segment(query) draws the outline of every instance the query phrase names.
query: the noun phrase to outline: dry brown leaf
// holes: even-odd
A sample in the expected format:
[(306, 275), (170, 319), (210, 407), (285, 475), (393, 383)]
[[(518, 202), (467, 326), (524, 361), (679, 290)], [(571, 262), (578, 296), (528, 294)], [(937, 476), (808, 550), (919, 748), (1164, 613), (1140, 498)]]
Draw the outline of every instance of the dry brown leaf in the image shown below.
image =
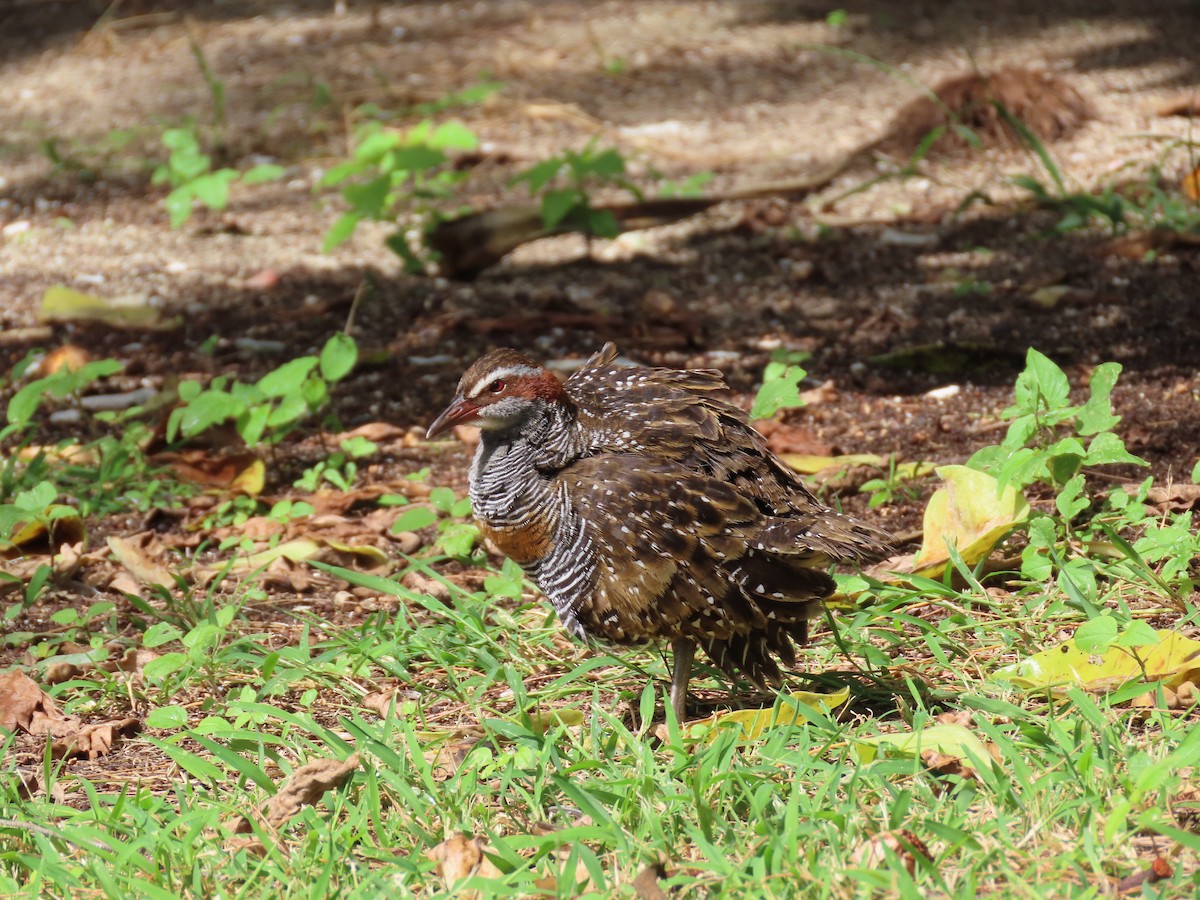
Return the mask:
[[(276, 794), (264, 803), (257, 814), (270, 828), (277, 829), (298, 813), (303, 806), (316, 804), (327, 791), (339, 788), (349, 779), (359, 765), (360, 755), (355, 753), (344, 760), (323, 758), (315, 759), (293, 771), (281, 786)], [(232, 829), (235, 834), (246, 834), (252, 831), (251, 821), (246, 817), (238, 817)]]
[(161, 548), (151, 546), (156, 543), (153, 533), (144, 532), (127, 538), (113, 536), (107, 537), (107, 543), (114, 556), (133, 577), (143, 585), (160, 585), (171, 588), (176, 583), (173, 574), (157, 557)]
[(940, 724), (959, 725), (968, 728), (972, 728), (974, 724), (972, 714), (966, 710), (956, 710), (942, 713), (935, 718)]
[(340, 445), (344, 441), (356, 438), (364, 438), (375, 443), (381, 443), (396, 440), (402, 440), (406, 434), (405, 430), (390, 423), (384, 422), (371, 422), (333, 436), (331, 439), (333, 443)]
[(78, 666), (72, 663), (64, 661), (58, 661), (47, 664), (41, 673), (44, 683), (51, 685), (60, 684), (70, 680), (81, 674), (83, 670)]
[(966, 763), (962, 758), (940, 752), (934, 749), (927, 749), (920, 752), (920, 759), (932, 773), (941, 776), (947, 776), (956, 775), (965, 779), (978, 779), (977, 771)]
[(225, 489), (232, 488), (243, 474), (257, 465), (262, 466), (261, 461), (252, 453), (214, 454), (204, 449), (189, 449), (178, 452), (165, 452), (156, 454), (151, 458), (153, 462), (170, 467), (180, 480), (208, 487)]
[(242, 282), (242, 286), (247, 289), (268, 291), (274, 288), (279, 284), (280, 278), (279, 274), (275, 269), (267, 268), (247, 278)]
[(457, 739), (452, 738), (444, 740), (424, 754), (431, 767), (434, 778), (440, 781), (450, 777), (460, 768), (470, 752), (481, 740), (481, 734), (468, 734), (464, 737)]
[(103, 662), (98, 666), (105, 671), (110, 672), (120, 671), (129, 674), (141, 675), (146, 664), (159, 658), (159, 654), (147, 649), (129, 647), (119, 659), (111, 659)]
[(790, 425), (777, 420), (767, 420), (756, 424), (756, 428), (766, 437), (769, 447), (775, 454), (796, 454), (808, 456), (831, 456), (835, 450), (831, 444), (818, 438), (812, 429)]
[(117, 736), (136, 732), (141, 727), (138, 719), (130, 718), (83, 726), (79, 717), (63, 715), (53, 699), (22, 671), (14, 670), (0, 676), (0, 729), (23, 731), (31, 735), (45, 735), (55, 739), (51, 748), (52, 756), (59, 759), (85, 755), (91, 759), (108, 752)]
[(1113, 895), (1117, 896), (1130, 895), (1137, 893), (1142, 893), (1142, 884), (1152, 883), (1172, 877), (1173, 871), (1167, 860), (1161, 856), (1156, 856), (1147, 869), (1141, 870), (1114, 882), (1110, 882)]
[[(592, 889), (591, 876), (581, 859), (575, 863), (573, 895), (578, 895)], [(556, 893), (560, 882), (560, 875), (556, 873), (551, 873), (535, 881), (535, 885), (543, 890)], [(556, 848), (553, 852), (553, 858), (561, 866), (569, 863), (572, 851), (572, 847), (568, 845)]]
[(1185, 195), (1192, 201), (1200, 201), (1200, 166), (1183, 178), (1182, 187)]
[[(459, 834), (450, 837), (427, 852), (427, 857), (436, 863), (436, 872), (443, 880), (447, 889), (451, 889), (467, 878), (496, 879), (504, 875), (487, 856), (488, 846), (482, 838), (466, 836)], [(465, 899), (479, 897), (478, 891), (460, 891), (456, 895)]]
[(242, 524), (229, 529), (220, 529), (213, 534), (217, 536), (229, 536), (236, 532), (242, 536), (256, 542), (264, 542), (275, 536), (284, 533), (286, 526), (282, 521), (265, 516), (256, 516), (248, 519)]
[(924, 843), (912, 832), (906, 829), (897, 829), (879, 834), (863, 842), (852, 853), (850, 861), (855, 868), (870, 869), (878, 869), (884, 866), (888, 849), (894, 852), (901, 860), (911, 877), (916, 873), (916, 858), (918, 854), (928, 861), (932, 860), (932, 856)]
[(450, 590), (448, 586), (441, 582), (428, 577), (417, 571), (409, 571), (401, 579), (402, 586), (416, 593), (425, 594), (447, 604), (450, 602)]
[(117, 736), (134, 734), (140, 731), (141, 723), (138, 719), (130, 717), (124, 719), (82, 726), (72, 734), (61, 737), (53, 742), (51, 749), (52, 756), (57, 759), (66, 759), (85, 756), (90, 760), (109, 752)]
[(18, 668), (0, 675), (0, 728), (9, 731), (21, 730), (30, 733), (47, 733), (44, 722), (53, 719), (60, 720), (64, 718), (54, 702), (30, 677)]
[[(1166, 486), (1155, 486), (1148, 491), (1146, 499), (1159, 513), (1181, 512), (1193, 509), (1200, 505), (1200, 484), (1179, 483)], [(1139, 491), (1139, 485), (1124, 485), (1125, 492), (1133, 496)]]
[(1094, 116), (1093, 105), (1060, 74), (1022, 67), (1011, 67), (991, 73), (974, 72), (945, 80), (935, 90), (937, 99), (922, 96), (899, 111), (882, 145), (891, 149), (911, 152), (936, 127), (947, 128), (934, 146), (965, 147), (967, 142), (952, 125), (966, 125), (985, 145), (1020, 146), (1022, 139), (1000, 112), (1000, 107), (1045, 142), (1069, 137)]
[(631, 882), (638, 900), (666, 900), (667, 896), (659, 884), (659, 880), (669, 877), (665, 867), (665, 862), (661, 862), (644, 866)]
[(1178, 116), (1191, 117), (1200, 115), (1200, 91), (1190, 91), (1170, 98), (1158, 104), (1155, 110), (1156, 115), (1160, 117)]
[(281, 556), (275, 559), (269, 564), (263, 577), (263, 586), (279, 588), (288, 591), (303, 593), (309, 590), (313, 582), (310, 572), (307, 566), (300, 564), (286, 557)]
[(350, 491), (320, 490), (304, 498), (314, 507), (314, 517), (329, 514), (342, 515), (357, 507), (373, 505), (382, 495), (393, 494), (404, 496), (412, 500), (427, 497), (430, 491), (429, 485), (404, 478), (385, 482), (376, 482), (356, 488)]
[(86, 349), (74, 344), (64, 344), (47, 354), (36, 369), (39, 377), (56, 373), (61, 371), (70, 372), (78, 371), (92, 359), (91, 355)]

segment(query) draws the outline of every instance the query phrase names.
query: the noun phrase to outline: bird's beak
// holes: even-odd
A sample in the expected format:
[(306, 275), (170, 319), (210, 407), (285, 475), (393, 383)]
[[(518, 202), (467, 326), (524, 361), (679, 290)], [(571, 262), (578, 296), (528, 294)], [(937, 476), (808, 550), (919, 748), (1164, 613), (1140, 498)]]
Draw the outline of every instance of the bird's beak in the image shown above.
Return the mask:
[(468, 423), (474, 420), (479, 408), (477, 404), (459, 395), (435, 420), (428, 429), (426, 437), (430, 440), (442, 434), (457, 425)]

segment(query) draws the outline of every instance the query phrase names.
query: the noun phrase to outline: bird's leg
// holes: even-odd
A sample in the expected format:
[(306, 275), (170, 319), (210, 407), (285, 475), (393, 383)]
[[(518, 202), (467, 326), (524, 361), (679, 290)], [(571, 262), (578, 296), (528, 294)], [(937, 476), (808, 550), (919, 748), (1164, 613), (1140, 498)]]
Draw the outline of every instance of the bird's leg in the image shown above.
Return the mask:
[(685, 720), (687, 690), (691, 667), (696, 647), (695, 643), (687, 638), (679, 638), (672, 643), (673, 666), (670, 693), (670, 701), (678, 722), (682, 724)]

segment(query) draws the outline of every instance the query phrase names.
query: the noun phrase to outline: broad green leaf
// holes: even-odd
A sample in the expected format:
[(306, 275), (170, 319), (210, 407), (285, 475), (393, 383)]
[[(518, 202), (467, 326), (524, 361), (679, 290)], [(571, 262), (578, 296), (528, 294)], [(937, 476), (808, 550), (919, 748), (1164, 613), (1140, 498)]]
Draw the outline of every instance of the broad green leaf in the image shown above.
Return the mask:
[(1085, 652), (1090, 653), (1097, 651), (1103, 652), (1112, 646), (1117, 637), (1120, 630), (1119, 624), (1112, 615), (1102, 615), (1090, 619), (1078, 627), (1073, 637), (1074, 643), (1077, 648)]
[(416, 531), (433, 525), (438, 519), (433, 509), (427, 506), (415, 506), (401, 514), (394, 522), (392, 528), (393, 533), (408, 531)]
[(454, 149), (459, 150), (472, 150), (478, 147), (479, 141), (475, 133), (460, 122), (450, 121), (436, 127), (428, 139), (429, 146), (440, 150)]
[(1120, 421), (1120, 417), (1112, 414), (1111, 393), (1122, 370), (1122, 365), (1114, 362), (1108, 362), (1095, 367), (1090, 380), (1090, 396), (1087, 402), (1078, 408), (1077, 417), (1078, 432), (1084, 436), (1110, 431)]
[(177, 640), (182, 636), (181, 630), (174, 625), (166, 622), (158, 622), (147, 628), (142, 637), (142, 646), (148, 649), (160, 646), (166, 643)]
[(1150, 465), (1147, 461), (1128, 452), (1121, 438), (1110, 432), (1103, 432), (1095, 435), (1088, 447), (1083, 461), (1083, 465), (1120, 464), (1129, 464), (1143, 466)]
[(188, 719), (188, 714), (186, 708), (179, 706), (169, 706), (152, 709), (146, 714), (145, 724), (151, 728), (176, 730), (186, 726)]
[(365, 136), (356, 146), (354, 152), (354, 159), (360, 161), (375, 161), (381, 158), (385, 154), (399, 146), (401, 142), (401, 136), (395, 131), (379, 129)]
[[(1133, 679), (1149, 682), (1162, 680), (1169, 687), (1173, 688), (1184, 681), (1200, 680), (1200, 643), (1171, 630), (1157, 630), (1157, 644), (1129, 648), (1114, 645), (1101, 654), (1094, 654), (1079, 646), (1075, 639), (1049, 647), (1020, 662), (996, 671), (996, 677), (1025, 688), (1048, 688), (1057, 691), (1076, 686), (1093, 691), (1109, 691)], [(1093, 628), (1109, 628), (1105, 624)], [(1112, 619), (1110, 615), (1099, 619)]]
[(277, 164), (259, 164), (246, 171), (241, 178), (242, 183), (250, 185), (277, 180), (283, 177), (286, 172), (285, 168)]
[(1055, 499), (1056, 508), (1064, 519), (1069, 522), (1090, 505), (1090, 501), (1087, 496), (1083, 494), (1084, 480), (1083, 475), (1076, 475), (1065, 483)]
[(1029, 507), (1021, 493), (1011, 486), (1001, 487), (998, 481), (987, 474), (959, 465), (939, 467), (936, 471), (946, 484), (930, 498), (924, 517), (922, 546), (912, 563), (912, 572), (935, 579), (944, 569), (949, 560), (947, 545), (955, 547), (966, 565), (971, 566), (988, 556), (998, 541), (1014, 527), (1029, 516)]
[(444, 553), (453, 557), (464, 557), (470, 554), (478, 540), (480, 535), (479, 529), (474, 524), (462, 522), (452, 522), (445, 525), (438, 536), (437, 543)]
[(179, 652), (170, 652), (163, 655), (146, 663), (142, 671), (143, 677), (148, 683), (155, 684), (160, 683), (173, 674), (179, 671), (188, 664), (187, 656)]
[(164, 146), (173, 151), (181, 151), (193, 150), (198, 152), (199, 145), (194, 131), (189, 128), (173, 128), (164, 130), (161, 137), (161, 141)]
[(210, 209), (219, 210), (225, 209), (228, 203), (230, 184), (239, 177), (236, 171), (226, 168), (196, 178), (189, 183), (194, 197)]
[(385, 174), (364, 183), (348, 185), (342, 191), (343, 197), (349, 206), (360, 216), (373, 219), (380, 219), (384, 217), (388, 196), (391, 190), (391, 174)]
[(807, 374), (806, 370), (799, 366), (792, 365), (785, 367), (778, 377), (767, 378), (757, 393), (749, 415), (751, 419), (767, 419), (772, 417), (781, 409), (799, 407), (803, 405), (799, 392), (799, 383)]
[(297, 391), (308, 376), (318, 365), (318, 357), (306, 356), (294, 359), (282, 365), (273, 371), (265, 375), (256, 383), (256, 387), (266, 396), (272, 398), (280, 398)]
[(573, 188), (566, 188), (546, 191), (542, 198), (541, 207), (541, 214), (544, 226), (548, 228), (555, 228), (578, 205), (583, 202), (583, 198), (579, 191)]
[(348, 212), (340, 217), (330, 228), (326, 235), (322, 245), (322, 251), (327, 253), (346, 241), (352, 235), (363, 216), (357, 212)]
[(35, 512), (39, 514), (52, 504), (56, 498), (58, 493), (54, 485), (47, 481), (41, 481), (32, 488), (18, 492), (13, 501), (14, 505), (22, 510)]
[(261, 441), (266, 430), (272, 407), (269, 403), (264, 402), (247, 409), (238, 417), (237, 424), (238, 432), (244, 442), (249, 446), (253, 447)]
[(510, 180), (509, 185), (515, 186), (523, 182), (528, 184), (531, 195), (538, 195), (558, 174), (564, 165), (560, 158), (552, 158), (536, 164), (519, 173)]
[(444, 486), (440, 486), (432, 489), (429, 495), (429, 503), (437, 510), (447, 514), (457, 500), (457, 496), (452, 489)]
[(271, 411), (267, 420), (267, 426), (271, 429), (284, 429), (303, 418), (308, 413), (310, 408), (306, 398), (300, 390), (285, 395)]
[(193, 148), (185, 148), (173, 152), (170, 156), (168, 167), (168, 172), (171, 182), (180, 186), (192, 182), (209, 171), (211, 164), (211, 157)]
[(323, 175), (318, 183), (318, 187), (328, 187), (335, 186), (363, 172), (368, 168), (370, 164), (359, 161), (349, 161), (333, 167)]
[(750, 709), (719, 713), (686, 724), (685, 732), (688, 737), (712, 741), (720, 728), (733, 724), (740, 728), (743, 740), (752, 741), (757, 739), (768, 729), (785, 725), (803, 724), (807, 719), (799, 707), (803, 706), (823, 715), (845, 704), (849, 698), (849, 687), (827, 694), (800, 691), (781, 696), (778, 705), (767, 709)]
[(192, 437), (238, 414), (237, 406), (227, 392), (210, 390), (202, 393), (179, 411), (178, 425), (179, 433), (186, 438)]
[(624, 173), (626, 168), (624, 159), (618, 151), (610, 148), (587, 159), (585, 168), (589, 173), (594, 174), (603, 178), (607, 178)]
[(1034, 348), (1029, 348), (1026, 360), (1026, 368), (1018, 377), (1014, 391), (1016, 405), (1023, 412), (1030, 412), (1041, 407), (1055, 409), (1065, 406), (1069, 398), (1069, 382), (1066, 375), (1058, 365)]
[(187, 221), (191, 214), (193, 205), (193, 195), (190, 184), (185, 184), (171, 191), (164, 199), (163, 204), (168, 213), (171, 227), (177, 230)]
[(161, 310), (150, 303), (149, 294), (132, 294), (109, 298), (77, 291), (59, 284), (47, 288), (43, 295), (37, 317), (43, 322), (98, 322), (119, 328), (158, 330), (172, 329), (178, 327), (182, 320), (177, 317), (164, 319)]
[(338, 332), (330, 337), (322, 349), (319, 358), (320, 373), (327, 381), (336, 382), (345, 377), (353, 368), (357, 360), (357, 345), (354, 339), (342, 332)]

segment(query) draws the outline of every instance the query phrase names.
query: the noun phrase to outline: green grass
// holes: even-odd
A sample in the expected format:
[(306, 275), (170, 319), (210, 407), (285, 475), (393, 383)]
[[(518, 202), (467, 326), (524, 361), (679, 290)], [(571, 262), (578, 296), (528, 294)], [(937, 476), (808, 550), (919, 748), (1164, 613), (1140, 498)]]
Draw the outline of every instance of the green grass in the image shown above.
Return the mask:
[[(637, 873), (662, 862), (661, 889), (683, 897), (1096, 897), (1162, 855), (1174, 869), (1170, 878), (1142, 888), (1146, 897), (1193, 897), (1200, 837), (1180, 810), (1200, 762), (1196, 709), (1129, 705), (1145, 688), (1024, 690), (997, 676), (1002, 668), (1062, 642), (1088, 622), (1099, 654), (1127, 637), (1136, 650), (1138, 623), (1196, 633), (1194, 558), (1200, 550), (1189, 512), (1148, 517), (1139, 498), (1093, 486), (1085, 452), (1064, 440), (1114, 424), (1097, 404), (1072, 407), (1053, 364), (1032, 356), (996, 466), (1034, 454), (1020, 472), (1043, 492), (1029, 525), (1017, 528), (1007, 573), (966, 566), (957, 554), (941, 580), (913, 576), (894, 585), (847, 579), (865, 591), (830, 615), (804, 659), (805, 687), (826, 692), (849, 686), (849, 703), (744, 741), (736, 729), (718, 727), (702, 737), (661, 714), (667, 668), (654, 649), (610, 654), (574, 645), (510, 564), (500, 571), (466, 540), (458, 557), (418, 556), (387, 579), (326, 565), (311, 568), (314, 576), (338, 575), (377, 593), (364, 617), (348, 616), (319, 589), (298, 605), (259, 585), (259, 576), (218, 578), (203, 588), (178, 583), (143, 600), (102, 604), (73, 615), (70, 587), (61, 581), (0, 594), (8, 658), (27, 653), (28, 671), (44, 687), (49, 664), (84, 652), (99, 660), (141, 646), (161, 655), (134, 676), (87, 667), (48, 689), (65, 711), (91, 723), (133, 715), (147, 726), (92, 760), (56, 761), (42, 739), (24, 733), (7, 740), (0, 776), (0, 897), (434, 897), (451, 891), (429, 853), (452, 835), (476, 836), (489, 864), (461, 887), (481, 896), (634, 897)], [(273, 821), (260, 808), (300, 765), (359, 754), (354, 775), (287, 820)], [(949, 713), (986, 752), (947, 764), (874, 747), (881, 736), (919, 734)], [(441, 490), (426, 532), (445, 535), (462, 522), (463, 505)], [(911, 834), (930, 854), (874, 850), (887, 833)], [(409, 567), (440, 583), (439, 598), (398, 584)], [(728, 686), (698, 676), (693, 700), (723, 704)], [(363, 700), (381, 689), (395, 694), (382, 714)], [(1037, 482), (1038, 459), (1057, 480)]]

